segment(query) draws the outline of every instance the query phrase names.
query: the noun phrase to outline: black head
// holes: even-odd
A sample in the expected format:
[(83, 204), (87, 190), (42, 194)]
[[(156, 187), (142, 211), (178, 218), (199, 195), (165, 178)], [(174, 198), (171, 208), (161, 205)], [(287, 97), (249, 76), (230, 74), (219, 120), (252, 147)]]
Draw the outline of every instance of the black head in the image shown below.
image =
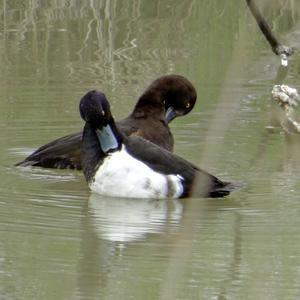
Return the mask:
[(108, 124), (112, 121), (112, 117), (108, 100), (106, 98), (105, 94), (95, 90), (92, 90), (85, 94), (81, 99), (79, 107), (81, 117), (84, 121), (89, 123), (95, 128), (101, 128)]
[(197, 93), (193, 85), (189, 80), (182, 76), (172, 74), (174, 75), (167, 75), (160, 77), (153, 82), (147, 89), (141, 97), (137, 103), (137, 107), (142, 106), (156, 106), (156, 107), (164, 110), (165, 118), (166, 122), (168, 123), (178, 116), (182, 116), (190, 112), (193, 108), (195, 104), (197, 97)]

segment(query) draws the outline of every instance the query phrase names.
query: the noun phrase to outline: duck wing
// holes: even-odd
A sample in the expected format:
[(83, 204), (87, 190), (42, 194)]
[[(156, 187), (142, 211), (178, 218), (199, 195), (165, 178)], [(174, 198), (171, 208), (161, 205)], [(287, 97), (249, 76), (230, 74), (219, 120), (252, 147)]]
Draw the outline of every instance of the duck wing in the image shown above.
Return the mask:
[(153, 170), (165, 175), (176, 175), (183, 179), (182, 182), (184, 189), (184, 191), (181, 197), (197, 196), (200, 197), (223, 197), (229, 194), (235, 187), (232, 183), (222, 181), (216, 177), (201, 169), (184, 159), (154, 144), (139, 137), (131, 136), (124, 141), (128, 152), (137, 159), (143, 162)]
[(78, 132), (57, 139), (46, 144), (40, 147), (30, 155), (22, 161), (16, 164), (16, 166), (38, 166), (46, 168), (70, 169), (74, 169), (81, 170), (81, 160), (80, 156), (82, 140), (82, 132)]

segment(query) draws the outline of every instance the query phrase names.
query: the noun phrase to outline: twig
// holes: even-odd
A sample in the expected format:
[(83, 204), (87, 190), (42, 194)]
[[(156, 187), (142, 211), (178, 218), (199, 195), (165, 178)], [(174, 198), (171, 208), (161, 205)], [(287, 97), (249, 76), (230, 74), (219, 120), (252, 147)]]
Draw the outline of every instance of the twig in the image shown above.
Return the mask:
[(287, 65), (288, 67), (288, 57), (294, 53), (294, 49), (290, 47), (281, 44), (275, 36), (272, 31), (270, 27), (260, 12), (258, 8), (254, 2), (254, 0), (246, 0), (248, 6), (258, 25), (265, 37), (269, 43), (273, 51), (276, 55), (280, 56), (281, 60), (281, 65), (286, 67)]

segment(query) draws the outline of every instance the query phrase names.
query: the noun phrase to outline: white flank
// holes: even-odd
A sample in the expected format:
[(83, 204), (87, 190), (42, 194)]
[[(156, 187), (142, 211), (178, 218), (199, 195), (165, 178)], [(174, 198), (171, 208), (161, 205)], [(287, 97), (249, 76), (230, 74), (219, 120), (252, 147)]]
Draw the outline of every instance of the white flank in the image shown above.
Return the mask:
[(163, 175), (154, 171), (143, 163), (129, 155), (124, 146), (123, 146), (121, 150), (110, 154), (96, 172), (94, 180), (90, 184), (91, 190), (99, 194), (117, 197), (144, 198), (154, 198), (158, 199), (165, 198), (179, 198), (183, 191), (183, 187), (181, 182), (182, 178), (180, 176), (172, 175)]

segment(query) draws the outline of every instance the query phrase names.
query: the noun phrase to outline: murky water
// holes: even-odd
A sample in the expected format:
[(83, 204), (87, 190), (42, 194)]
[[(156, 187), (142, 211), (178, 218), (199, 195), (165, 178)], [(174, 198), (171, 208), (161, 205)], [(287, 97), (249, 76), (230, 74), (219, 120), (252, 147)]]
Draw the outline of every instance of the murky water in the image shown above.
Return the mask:
[[(300, 160), (298, 135), (289, 140), (279, 127), (275, 126), (270, 93), (275, 80), (279, 63), (257, 28), (243, 1), (238, 0), (182, 1), (139, 0), (125, 1), (4, 1), (0, 5), (0, 148), (0, 299), (298, 299), (300, 292)], [(191, 114), (172, 123), (176, 144), (176, 152), (223, 179), (243, 182), (246, 187), (223, 200), (189, 199), (179, 201), (163, 201), (105, 198), (90, 194), (81, 172), (73, 171), (16, 168), (12, 165), (47, 141), (81, 129), (83, 125), (78, 112), (78, 102), (81, 95), (91, 88), (101, 89), (109, 96), (116, 119), (124, 117), (130, 112), (138, 96), (153, 79), (165, 73), (179, 73), (189, 78), (199, 91), (198, 103)], [(276, 33), (285, 43), (299, 46), (300, 8), (298, 1), (258, 1)], [(288, 74), (284, 82), (300, 89), (300, 56), (296, 53), (291, 59)]]

